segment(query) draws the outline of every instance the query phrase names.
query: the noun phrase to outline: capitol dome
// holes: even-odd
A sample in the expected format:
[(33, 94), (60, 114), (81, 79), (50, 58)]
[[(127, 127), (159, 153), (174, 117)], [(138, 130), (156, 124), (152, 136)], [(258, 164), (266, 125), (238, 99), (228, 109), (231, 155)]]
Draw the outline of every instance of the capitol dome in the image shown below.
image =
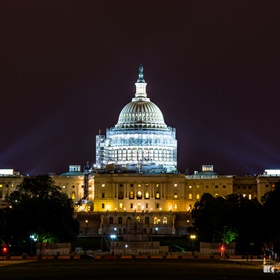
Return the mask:
[(141, 172), (168, 172), (175, 172), (177, 163), (177, 142), (175, 133), (175, 129), (166, 125), (161, 111), (157, 105), (150, 101), (150, 98), (147, 97), (146, 88), (147, 84), (144, 79), (143, 72), (143, 66), (140, 64), (139, 71), (138, 81), (135, 83), (136, 89), (135, 97), (133, 97), (131, 102), (124, 106), (119, 115), (118, 121), (116, 125), (106, 130), (106, 135), (98, 135), (96, 138), (96, 166), (101, 168), (109, 164), (113, 164), (121, 166), (127, 170), (134, 170), (137, 165)]
[[(137, 128), (148, 129), (150, 128), (165, 129), (167, 128), (166, 124), (165, 124), (163, 115), (160, 109), (152, 102), (148, 100), (134, 100), (137, 98), (133, 98), (133, 101), (127, 104), (122, 110), (119, 116), (118, 122), (115, 127), (121, 129), (129, 129), (129, 128), (133, 129)], [(148, 97), (144, 99), (149, 99)]]
[(132, 102), (128, 103), (122, 110), (119, 116), (118, 122), (115, 127), (117, 129), (138, 129), (136, 128), (145, 129), (167, 129), (167, 125), (165, 124), (163, 115), (161, 111), (156, 104), (155, 104), (149, 100), (151, 99), (147, 97), (146, 90), (146, 85), (143, 75), (143, 67), (144, 66), (140, 65), (139, 70), (139, 76), (137, 82), (135, 83), (136, 87), (136, 91), (135, 96), (132, 100)]

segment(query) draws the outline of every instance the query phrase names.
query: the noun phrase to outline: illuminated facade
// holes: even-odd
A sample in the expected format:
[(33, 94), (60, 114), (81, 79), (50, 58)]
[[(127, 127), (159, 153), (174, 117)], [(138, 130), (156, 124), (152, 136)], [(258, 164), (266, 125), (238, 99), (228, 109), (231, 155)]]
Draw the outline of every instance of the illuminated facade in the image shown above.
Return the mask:
[(177, 169), (177, 142), (174, 128), (168, 127), (165, 123), (163, 115), (160, 109), (147, 97), (146, 88), (147, 84), (144, 79), (143, 74), (143, 65), (139, 66), (139, 76), (136, 84), (136, 91), (135, 96), (130, 103), (125, 106), (120, 113), (117, 124), (114, 127), (107, 129), (106, 136), (100, 134), (96, 136), (96, 162), (97, 168), (101, 168), (109, 164), (114, 164), (119, 166), (124, 169), (131, 170), (140, 170), (144, 173), (175, 173)]
[[(88, 181), (88, 198), (89, 204), (77, 204), (84, 196), (84, 173), (76, 166), (70, 166), (69, 171), (60, 175), (53, 175), (52, 178), (65, 194), (74, 201), (81, 226), (81, 233), (87, 235), (110, 234), (125, 234), (128, 227), (128, 221), (136, 220), (142, 223), (144, 232), (148, 234), (168, 234), (185, 235), (188, 231), (188, 227), (192, 227), (191, 210), (204, 193), (208, 193), (215, 197), (219, 196), (223, 197), (232, 194), (240, 194), (251, 199), (260, 199), (266, 193), (274, 189), (275, 183), (279, 181), (279, 173), (270, 174), (267, 170), (262, 175), (252, 176), (219, 175), (213, 171), (213, 166), (202, 166), (202, 170), (191, 175), (177, 174), (143, 174), (139, 173), (131, 174), (127, 173), (107, 174), (90, 174)], [(6, 199), (25, 178), (17, 173), (7, 174), (0, 171), (0, 208), (8, 205)]]

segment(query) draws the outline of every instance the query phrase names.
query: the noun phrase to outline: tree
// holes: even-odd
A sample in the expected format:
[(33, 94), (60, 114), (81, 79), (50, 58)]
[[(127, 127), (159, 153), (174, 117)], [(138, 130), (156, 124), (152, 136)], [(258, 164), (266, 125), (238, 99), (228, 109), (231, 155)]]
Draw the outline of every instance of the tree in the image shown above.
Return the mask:
[(280, 211), (280, 181), (275, 184), (273, 191), (267, 192), (261, 199), (261, 200), (263, 204), (263, 215), (261, 219), (262, 226), (264, 230), (264, 243), (268, 243), (266, 244), (272, 243), (274, 246), (274, 250), (278, 252), (280, 251), (280, 227), (277, 216)]
[(200, 201), (196, 203), (192, 212), (192, 216), (194, 220), (194, 227), (197, 229), (200, 240), (206, 242), (237, 242), (238, 248), (243, 251), (253, 251), (253, 247), (261, 249), (261, 225), (258, 220), (259, 219), (262, 207), (260, 203), (255, 199), (250, 201), (248, 198), (238, 194), (233, 194), (223, 197), (214, 197), (207, 193), (202, 196)]
[(198, 235), (201, 241), (208, 242), (221, 242), (221, 233), (223, 229), (223, 225), (221, 215), (221, 207), (223, 202), (223, 198), (221, 197), (214, 198), (210, 193), (204, 193), (201, 197), (200, 201), (196, 202), (192, 211), (192, 217), (194, 220), (194, 226), (197, 230)]
[(54, 181), (47, 175), (39, 175), (41, 176), (29, 177), (25, 177), (22, 182), (12, 194), (8, 198), (11, 205), (6, 214), (6, 235), (10, 244), (15, 244), (22, 247), (23, 246), (30, 243), (30, 236), (32, 235), (36, 236), (37, 241), (46, 242), (70, 242), (76, 239), (77, 235), (79, 232), (79, 223), (74, 217), (74, 209), (72, 200), (68, 198), (67, 194), (62, 193), (60, 188), (54, 185)]

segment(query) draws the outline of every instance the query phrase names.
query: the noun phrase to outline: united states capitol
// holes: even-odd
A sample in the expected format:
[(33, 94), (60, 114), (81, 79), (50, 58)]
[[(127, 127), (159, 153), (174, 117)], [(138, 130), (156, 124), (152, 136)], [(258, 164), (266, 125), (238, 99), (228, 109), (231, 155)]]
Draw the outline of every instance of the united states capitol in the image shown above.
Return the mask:
[[(192, 227), (191, 210), (204, 193), (209, 193), (214, 196), (225, 196), (231, 194), (240, 194), (251, 199), (259, 199), (267, 192), (273, 190), (275, 183), (279, 181), (280, 171), (267, 169), (262, 174), (252, 176), (220, 175), (214, 172), (214, 167), (210, 164), (203, 165), (201, 169), (193, 174), (180, 174), (177, 170), (177, 149), (176, 130), (165, 123), (164, 117), (160, 109), (155, 103), (151, 102), (146, 90), (147, 84), (144, 78), (144, 66), (140, 65), (138, 78), (135, 84), (136, 88), (135, 96), (120, 112), (117, 124), (113, 127), (107, 129), (105, 136), (99, 132), (96, 136), (96, 158), (94, 163), (88, 163), (84, 166), (76, 165), (69, 165), (69, 171), (59, 175), (50, 175), (57, 186), (73, 200), (77, 217), (81, 225), (81, 235), (92, 236), (115, 234), (120, 236), (128, 233), (131, 222), (138, 224), (144, 234), (173, 235), (180, 236), (188, 234), (188, 229)], [(7, 205), (6, 199), (23, 180), (24, 176), (12, 169), (0, 169), (0, 208)]]

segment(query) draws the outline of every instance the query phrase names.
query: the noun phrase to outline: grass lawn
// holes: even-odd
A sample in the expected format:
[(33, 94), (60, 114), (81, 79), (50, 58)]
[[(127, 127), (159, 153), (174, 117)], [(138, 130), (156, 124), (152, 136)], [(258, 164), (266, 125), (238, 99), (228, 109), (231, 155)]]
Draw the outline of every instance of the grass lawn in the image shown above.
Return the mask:
[(266, 279), (271, 277), (279, 279), (280, 274), (270, 275), (263, 273), (262, 266), (260, 263), (253, 263), (213, 260), (201, 260), (197, 259), (177, 260), (121, 260), (83, 259), (67, 260), (60, 259), (56, 260), (45, 260), (21, 263), (10, 261), (9, 265), (3, 266), (0, 261), (0, 280), (13, 279), (75, 279), (79, 280), (82, 279), (104, 280), (109, 279), (153, 280), (166, 279), (174, 280), (185, 279), (201, 279), (223, 280), (228, 279), (232, 280), (237, 279)]

